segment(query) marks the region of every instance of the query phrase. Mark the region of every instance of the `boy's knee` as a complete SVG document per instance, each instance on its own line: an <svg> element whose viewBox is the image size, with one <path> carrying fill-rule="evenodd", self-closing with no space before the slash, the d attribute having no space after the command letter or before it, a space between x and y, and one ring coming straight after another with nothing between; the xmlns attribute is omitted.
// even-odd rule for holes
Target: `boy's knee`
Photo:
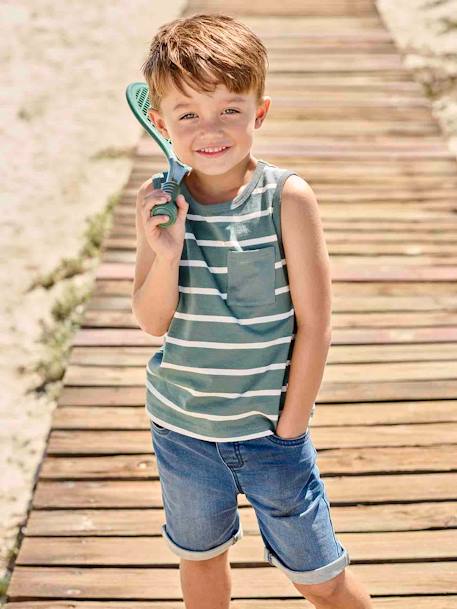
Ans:
<svg viewBox="0 0 457 609"><path fill-rule="evenodd" d="M318 600L323 600L332 598L337 592L342 585L344 585L345 579L345 572L343 571L330 580L316 584L300 584L292 582L298 591L302 594L309 600L312 602L313 599Z"/></svg>

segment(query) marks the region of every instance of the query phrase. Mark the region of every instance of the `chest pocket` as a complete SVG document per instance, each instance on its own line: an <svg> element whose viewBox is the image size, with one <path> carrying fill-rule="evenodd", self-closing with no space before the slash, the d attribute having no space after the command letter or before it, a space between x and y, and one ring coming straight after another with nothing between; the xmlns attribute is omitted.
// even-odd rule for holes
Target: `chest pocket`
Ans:
<svg viewBox="0 0 457 609"><path fill-rule="evenodd" d="M238 251L228 250L227 255L227 305L250 306L275 304L275 249L273 245L263 248L254 250Z"/></svg>

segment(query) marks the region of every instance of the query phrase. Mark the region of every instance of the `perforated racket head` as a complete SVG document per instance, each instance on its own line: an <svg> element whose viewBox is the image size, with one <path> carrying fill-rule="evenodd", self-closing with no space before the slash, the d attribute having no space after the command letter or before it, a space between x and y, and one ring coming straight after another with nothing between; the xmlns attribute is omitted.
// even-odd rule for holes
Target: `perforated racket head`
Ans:
<svg viewBox="0 0 457 609"><path fill-rule="evenodd" d="M153 138L158 144L167 158L169 166L166 182L162 186L162 190L169 193L172 199L170 202L156 205L151 210L151 215L165 214L169 216L169 221L158 225L164 227L169 226L175 222L177 217L177 207L175 199L178 193L180 183L186 174L190 172L192 168L179 160L176 155L169 141L163 137L148 116L148 111L150 107L149 92L147 84L143 82L133 82L128 85L126 89L126 98L130 108L137 119L143 127Z"/></svg>
<svg viewBox="0 0 457 609"><path fill-rule="evenodd" d="M126 89L126 95L127 101L133 113L143 127L157 142L168 159L177 158L168 140L163 137L148 116L148 111L150 107L149 90L146 83L138 82L133 82L128 85Z"/></svg>
<svg viewBox="0 0 457 609"><path fill-rule="evenodd" d="M149 92L147 84L143 82L133 82L128 85L126 89L126 95L127 101L134 115L147 132L151 135L158 144L167 158L169 163L169 171L167 177L167 181L172 181L179 184L185 175L190 172L192 168L179 160L174 151L169 141L163 137L148 116L148 111L150 107Z"/></svg>

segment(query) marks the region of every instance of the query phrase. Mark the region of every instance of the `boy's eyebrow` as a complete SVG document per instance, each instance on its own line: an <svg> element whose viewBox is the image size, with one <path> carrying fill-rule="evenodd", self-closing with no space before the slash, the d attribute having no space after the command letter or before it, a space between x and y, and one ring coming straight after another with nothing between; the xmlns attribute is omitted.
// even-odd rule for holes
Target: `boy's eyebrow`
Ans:
<svg viewBox="0 0 457 609"><path fill-rule="evenodd" d="M235 97L228 98L222 101L225 103L234 102L242 102L246 101L244 97L237 96ZM182 102L174 106L173 111L175 111L181 108L184 108L188 106L192 102Z"/></svg>

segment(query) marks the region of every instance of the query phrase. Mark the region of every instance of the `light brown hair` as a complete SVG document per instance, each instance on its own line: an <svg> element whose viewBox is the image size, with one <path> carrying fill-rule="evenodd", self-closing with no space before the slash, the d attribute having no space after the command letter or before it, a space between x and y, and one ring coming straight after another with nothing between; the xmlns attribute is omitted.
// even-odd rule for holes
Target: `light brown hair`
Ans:
<svg viewBox="0 0 457 609"><path fill-rule="evenodd" d="M254 89L258 103L264 94L266 72L268 68L267 50L262 42L252 30L242 23L227 15L218 13L208 14L200 13L174 20L161 26L151 42L148 56L141 68L149 90L151 108L159 109L161 100L167 90L168 78L184 95L182 81L198 91L213 92L218 83L224 84L231 93L246 93Z"/></svg>

